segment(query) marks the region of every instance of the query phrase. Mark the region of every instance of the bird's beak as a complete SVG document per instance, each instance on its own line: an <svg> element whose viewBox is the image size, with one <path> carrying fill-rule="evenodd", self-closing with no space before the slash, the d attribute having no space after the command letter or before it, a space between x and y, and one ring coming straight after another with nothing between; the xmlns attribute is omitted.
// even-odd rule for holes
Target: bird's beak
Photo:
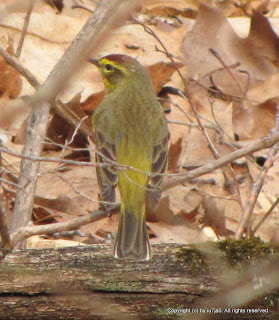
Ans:
<svg viewBox="0 0 279 320"><path fill-rule="evenodd" d="M99 61L98 59L90 59L87 61L93 64L98 67L100 66Z"/></svg>

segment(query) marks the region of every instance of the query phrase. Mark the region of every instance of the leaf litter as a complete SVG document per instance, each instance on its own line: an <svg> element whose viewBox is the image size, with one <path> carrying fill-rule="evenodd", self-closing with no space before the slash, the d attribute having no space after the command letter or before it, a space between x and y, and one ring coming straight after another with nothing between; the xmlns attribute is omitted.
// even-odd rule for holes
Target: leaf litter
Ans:
<svg viewBox="0 0 279 320"><path fill-rule="evenodd" d="M176 70L179 69L188 80L189 92L207 132L220 157L270 133L274 127L278 92L278 35L279 29L276 15L272 20L272 27L268 18L255 9L260 9L259 3L255 2L254 9L247 7L251 17L244 16L243 12L231 4L226 8L187 1L182 5L182 1L144 1L141 11L137 15L138 20L144 20L175 58L176 66L172 65L155 38L146 32L142 26L131 22L116 30L109 41L100 50L100 56L110 53L123 53L137 58L150 72L157 94L165 85L182 90L184 85ZM233 175L227 167L165 191L158 209L155 213L147 212L149 231L152 243L174 242L179 243L197 242L212 239L212 229L215 238L233 237L242 215L242 210L234 188L238 188L242 203L246 203L253 184L263 168L256 162L259 157L266 159L267 151L263 149L251 158L242 158L232 164ZM94 167L42 162L36 195L34 201L33 224L68 221L98 209L99 191ZM40 81L44 81L71 41L81 28L90 14L86 10L71 9L71 1L65 1L61 14L44 3L36 3L28 31L20 60ZM215 160L199 127L188 102L176 95L167 95L169 128L171 136L169 173L183 173ZM59 95L65 106L90 128L90 117L103 96L103 86L99 73L92 65L85 63ZM50 116L50 123L43 153L44 157L90 162L94 160L92 146L87 145L87 140L54 109ZM7 70L11 80L3 81L6 85L1 91L0 104L2 112L7 108L13 108L22 96L33 94L34 90L24 79L1 58L0 62ZM79 228L82 234L70 237L80 243L111 241L117 230L118 214ZM251 222L255 225L278 197L278 161L276 161L266 177ZM29 108L20 117L12 119L1 127L1 138L9 149L19 154L23 145ZM0 37L5 40L7 52L12 53L10 43L17 45L24 18L24 12L15 12L1 22ZM20 168L20 159L2 152L3 162L3 177L16 184ZM276 208L256 234L264 240L271 240L278 231ZM7 208L12 208L16 191L12 184L3 184ZM228 189L225 175L235 187ZM270 12L274 7L272 1L265 9ZM43 239L37 236L35 247ZM85 1L85 5L91 7L92 1ZM57 240L45 246L56 246ZM239 31L247 36L238 36ZM180 23L174 24L173 17ZM208 49L214 49L215 55Z"/></svg>

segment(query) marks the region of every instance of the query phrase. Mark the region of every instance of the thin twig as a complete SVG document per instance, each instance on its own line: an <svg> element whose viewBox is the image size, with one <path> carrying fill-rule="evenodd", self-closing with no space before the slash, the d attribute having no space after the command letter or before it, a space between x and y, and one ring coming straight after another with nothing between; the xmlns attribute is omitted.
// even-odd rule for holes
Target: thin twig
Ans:
<svg viewBox="0 0 279 320"><path fill-rule="evenodd" d="M61 174L54 170L50 172L52 172L56 175L63 181L69 185L74 191L74 192L83 197L91 202L95 203L104 204L114 205L114 203L106 201L102 201L94 199L90 197L83 192L77 189L72 182L71 182L65 178Z"/></svg>
<svg viewBox="0 0 279 320"><path fill-rule="evenodd" d="M2 183L5 183L11 186L16 188L17 189L23 189L24 191L25 192L26 192L23 187L18 184L13 182L1 177L0 180Z"/></svg>
<svg viewBox="0 0 279 320"><path fill-rule="evenodd" d="M240 73L243 73L247 75L247 83L243 93L243 95L241 99L242 101L246 100L247 93L250 87L251 77L250 78L250 73L246 70L239 70Z"/></svg>
<svg viewBox="0 0 279 320"><path fill-rule="evenodd" d="M197 111L195 105L192 105L192 109L193 111L199 126L201 129L201 130L207 141L209 149L210 149L215 159L219 159L220 157L220 156L207 132L202 122L201 121ZM185 100L189 100L185 97L184 95Z"/></svg>
<svg viewBox="0 0 279 320"><path fill-rule="evenodd" d="M40 83L36 78L29 70L24 67L16 57L12 56L9 54L0 46L0 54L5 58L7 62L17 70L21 75L25 77L30 84L32 86L36 88L40 87ZM24 103L23 106L21 107L24 107Z"/></svg>
<svg viewBox="0 0 279 320"><path fill-rule="evenodd" d="M47 96L49 100L54 99L80 66L81 62L85 61L96 52L101 44L103 44L110 31L115 28L123 24L131 13L135 10L140 1L138 0L103 0L98 4L93 13L89 18L84 26L68 48L62 57L56 65L45 82L36 93L33 98L33 102L44 100Z"/></svg>
<svg viewBox="0 0 279 320"><path fill-rule="evenodd" d="M205 74L199 78L198 79L194 79L192 83L188 86L190 87L197 83L200 83L202 79L204 79L213 75L216 73L229 69L233 69L239 67L240 65L240 63L238 62L233 64L232 64L228 66L224 67L217 68Z"/></svg>
<svg viewBox="0 0 279 320"><path fill-rule="evenodd" d="M16 57L19 58L20 56L24 41L27 31L31 15L31 14L33 10L34 2L33 0L29 0L29 7L25 17L23 28L22 30L20 39L18 45L16 53Z"/></svg>
<svg viewBox="0 0 279 320"><path fill-rule="evenodd" d="M220 156L212 141L207 132L202 122L194 104L192 102L189 96L188 92L189 91L185 89L188 99L181 93L181 96L184 97L185 100L188 100L191 107L194 113L196 119L203 134L207 141L208 145L209 148L213 155L215 159L220 159ZM229 179L225 170L223 169L222 168L222 173L224 177L225 183L225 185L230 185L229 180Z"/></svg>
<svg viewBox="0 0 279 320"><path fill-rule="evenodd" d="M136 20L135 21L135 22L143 26L144 30L148 33L152 35L160 44L163 49L163 51L165 54L171 61L174 67L178 73L180 77L184 83L185 87L185 96L181 91L181 97L182 97L190 102L189 103L192 109L196 119L208 143L209 148L216 159L220 159L220 156L209 136L202 122L201 121L195 106L192 101L191 96L190 98L189 88L187 88L187 85L185 79L175 64L173 57L169 52L164 44L160 39L155 33L153 30L141 23ZM226 183L224 183L229 185L229 179L224 169L222 171ZM227 66L223 63L222 63L224 68L227 70L231 73L230 69L231 67L235 67L237 65ZM162 52L162 51L156 48L158 51ZM242 204L240 201L240 205L242 208Z"/></svg>
<svg viewBox="0 0 279 320"><path fill-rule="evenodd" d="M199 168L190 171L186 173L173 174L169 174L168 177L169 177L165 183L163 189L166 190L185 182L196 177L209 173L211 173L215 170L236 160L257 151L267 148L271 147L279 141L279 132L276 132L263 138L255 142L249 144L243 148L228 154L217 160L211 162Z"/></svg>
<svg viewBox="0 0 279 320"><path fill-rule="evenodd" d="M232 73L230 68L226 64L220 56L218 52L212 48L209 49L209 50L212 54L223 66L228 72L237 85L241 92L241 93L245 94L245 92L240 85L234 74Z"/></svg>
<svg viewBox="0 0 279 320"><path fill-rule="evenodd" d="M255 236L254 235L258 230L260 227L265 221L275 208L278 205L279 201L279 197L278 197L275 202L274 202L270 208L265 214L255 227L253 229L251 232L251 236Z"/></svg>
<svg viewBox="0 0 279 320"><path fill-rule="evenodd" d="M236 177L234 169L232 166L232 164L231 164L228 166L233 178L235 189L237 196L237 200L242 211L243 213L244 209L242 201L241 194L239 189L239 185ZM211 112L214 120L220 131L220 136L222 132L224 134L231 140L232 142L233 140L233 139L223 128L219 123L219 122L216 117L214 110L213 103L210 102ZM228 187L230 191L230 193L233 193L233 191L231 187L231 184L228 184L227 188Z"/></svg>
<svg viewBox="0 0 279 320"><path fill-rule="evenodd" d="M181 97L182 97L189 101L189 103L192 109L196 119L208 143L209 148L213 154L216 160L217 159L221 157L218 153L204 127L197 112L195 105L192 103L192 99L190 97L189 90L186 83L185 79L179 69L176 65L174 61L173 57L169 52L164 44L152 29L151 29L135 19L134 18L135 23L139 24L143 26L144 30L155 38L160 44L163 49L165 54L171 61L175 69L184 83L185 87L185 96L181 91ZM229 180L225 171L226 170L222 170L222 172L224 176L225 181ZM158 52L159 51L162 52L162 51L156 48ZM227 70L228 67L224 65L224 66Z"/></svg>
<svg viewBox="0 0 279 320"><path fill-rule="evenodd" d="M188 123L180 121L171 120L167 120L168 123L171 124L175 124L189 127L194 128L200 128L200 126L198 124L194 123ZM204 124L204 126L205 128L213 130L217 132L218 133L220 133L220 131L217 127L212 125L208 125Z"/></svg>
<svg viewBox="0 0 279 320"><path fill-rule="evenodd" d="M208 164L186 173L184 172L169 174L161 174L169 178L166 182L164 189L168 189L172 187L180 184L186 181L203 175L211 172L238 159L263 149L268 148L272 146L279 141L279 132L274 132L276 133L271 134L240 149L224 156L217 160L213 161ZM109 163L98 163L81 161L77 161L66 159L49 158L29 156L23 155L19 153L14 152L6 147L0 147L0 151L11 155L19 158L28 159L33 161L46 162L53 162L69 164L70 165L98 167L96 166L107 167L112 166L117 169L126 170L133 170L137 171L141 173L152 175L151 173L136 169L130 166L126 166L118 164L117 162L106 160Z"/></svg>
<svg viewBox="0 0 279 320"><path fill-rule="evenodd" d="M277 143L271 147L268 153L268 156L262 169L257 179L254 184L247 202L242 216L235 234L235 239L240 239L243 235L246 227L247 229L247 235L250 235L250 228L247 228L260 192L267 174L269 169L272 167L275 157L278 151L279 143ZM277 105L277 111L276 116L275 127L274 131L279 133L279 105Z"/></svg>
<svg viewBox="0 0 279 320"><path fill-rule="evenodd" d="M15 68L35 89L38 89L41 84L31 72L21 64L21 62L16 58L7 53L4 49L0 47L0 54L5 58L7 62ZM53 104L58 114L66 120L67 122L75 127L79 125L80 121L77 115L64 104L58 100ZM79 131L85 136L93 137L93 133L84 123L79 127ZM27 103L31 103L31 97L25 101L27 102L23 102L18 107L17 115L21 110L25 105ZM15 113L13 110L11 114L7 113L6 117L13 117ZM0 120L0 126L2 121L4 122L6 118Z"/></svg>
<svg viewBox="0 0 279 320"><path fill-rule="evenodd" d="M166 190L182 183L186 181L202 175L208 173L212 172L218 168L246 155L259 150L270 147L279 141L279 133L277 132L245 147L232 153L227 155L204 166L186 173L182 174L174 174L168 179L164 185L164 190ZM23 239L33 235L39 234L43 234L56 232L64 230L70 230L75 229L83 225L106 217L108 213L105 211L98 211L87 216L81 218L77 218L69 222L57 223L44 226L23 227L12 234L12 244L13 246ZM81 162L76 161L77 165ZM84 164L90 165L88 162Z"/></svg>
<svg viewBox="0 0 279 320"><path fill-rule="evenodd" d="M82 9L88 12L93 13L94 11L87 7L80 4L75 4L70 7L73 9Z"/></svg>

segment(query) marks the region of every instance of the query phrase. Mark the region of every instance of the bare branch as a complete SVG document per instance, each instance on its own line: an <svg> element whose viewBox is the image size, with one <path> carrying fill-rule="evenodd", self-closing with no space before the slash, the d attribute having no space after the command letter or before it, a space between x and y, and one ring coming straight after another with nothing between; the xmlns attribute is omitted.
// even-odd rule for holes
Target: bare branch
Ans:
<svg viewBox="0 0 279 320"><path fill-rule="evenodd" d="M115 204L115 205L112 211L95 211L87 215L80 217L74 219L70 221L38 226L25 226L20 228L11 235L11 246L14 247L22 240L34 235L49 234L62 231L73 230L77 229L81 226L92 222L97 221L111 215L115 214L120 208L120 204Z"/></svg>
<svg viewBox="0 0 279 320"><path fill-rule="evenodd" d="M165 183L163 189L166 190L178 185L189 180L202 175L213 172L215 170L236 160L259 150L271 147L279 141L279 133L276 132L263 138L255 142L249 144L245 147L233 152L228 154L217 160L211 162L199 168L189 171L191 172L175 174L170 174L168 179Z"/></svg>
<svg viewBox="0 0 279 320"><path fill-rule="evenodd" d="M164 190L166 190L187 181L214 171L215 170L236 160L245 156L266 148L270 147L279 141L279 133L276 132L246 146L234 152L228 154L218 159L198 168L185 173L186 172L182 172L174 174L162 174L169 178L165 181ZM5 147L0 147L0 151L7 153L11 155L19 158L28 159L34 161L51 162L55 162L79 166L90 166L95 167L100 166L107 167L113 165L116 169L129 170L135 170L133 167L120 165L114 162L100 163L77 161L66 159L50 158L27 156L14 152L9 149ZM137 169L137 171L147 174L149 173Z"/></svg>
<svg viewBox="0 0 279 320"><path fill-rule="evenodd" d="M104 41L108 34L112 29L126 21L127 17L136 7L139 3L139 0L111 0L107 1L101 1L97 6L94 12L72 43L60 60L56 65L45 82L43 86L41 86L35 95L34 102L42 99L43 101L47 96L50 101L55 98L62 87L64 87L67 82L83 61L84 62L90 56L97 52L99 45L104 43Z"/></svg>
<svg viewBox="0 0 279 320"><path fill-rule="evenodd" d="M199 176L212 172L216 169L248 154L271 146L279 141L279 133L277 132L234 152L227 155L204 166L186 173L174 174L169 175L169 179L165 182L164 189L165 190ZM75 219L69 222L53 224L44 226L23 227L12 234L12 239L11 241L13 246L23 239L32 235L50 233L66 230L71 230L79 227L82 225L101 219L109 213L105 211L97 211L87 216ZM81 165L93 165L90 163L81 163L75 160L75 164ZM71 160L59 159L52 159L56 161L71 162ZM116 205L116 211L120 205ZM40 162L41 158L39 158Z"/></svg>
<svg viewBox="0 0 279 320"><path fill-rule="evenodd" d="M12 231L16 230L22 226L27 225L31 218L34 197L35 193L38 174L39 170L40 162L24 159L21 160L21 172L18 183L21 188L19 188L17 194L13 212ZM23 155L30 156L39 156L42 149L42 140L41 135L44 135L47 127L50 104L46 102L43 102L40 109L33 108L28 124L26 135L26 141L23 152Z"/></svg>

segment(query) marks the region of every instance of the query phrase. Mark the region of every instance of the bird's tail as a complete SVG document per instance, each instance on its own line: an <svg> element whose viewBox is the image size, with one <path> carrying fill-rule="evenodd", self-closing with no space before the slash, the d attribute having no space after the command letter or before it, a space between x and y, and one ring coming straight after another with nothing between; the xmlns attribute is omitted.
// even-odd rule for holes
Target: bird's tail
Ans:
<svg viewBox="0 0 279 320"><path fill-rule="evenodd" d="M123 258L132 257L139 260L149 260L151 257L151 252L148 234L145 219L145 206L144 202L136 212L125 207L125 205L122 201L121 210L121 216L119 224L118 233L114 246L114 256L117 258Z"/></svg>

